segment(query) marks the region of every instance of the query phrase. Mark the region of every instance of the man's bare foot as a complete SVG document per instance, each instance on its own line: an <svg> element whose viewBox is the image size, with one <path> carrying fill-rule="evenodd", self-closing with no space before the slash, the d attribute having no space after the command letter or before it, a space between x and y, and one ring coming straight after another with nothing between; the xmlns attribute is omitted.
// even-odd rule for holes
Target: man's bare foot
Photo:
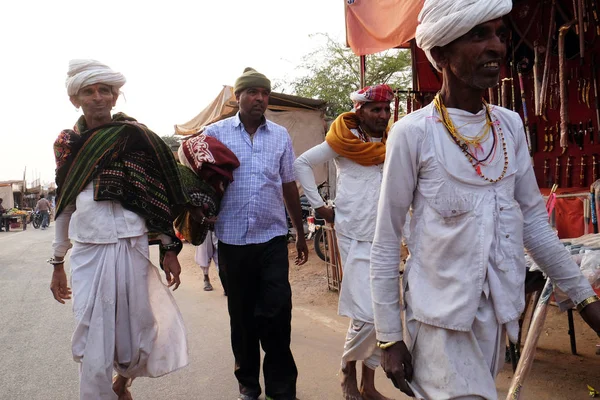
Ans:
<svg viewBox="0 0 600 400"><path fill-rule="evenodd" d="M368 367L363 362L362 367L362 376L360 388L360 392L363 400L393 400L378 392L375 387L375 370Z"/></svg>
<svg viewBox="0 0 600 400"><path fill-rule="evenodd" d="M370 390L368 391L363 389L362 388L360 392L363 400L394 400L385 396L380 393L375 389Z"/></svg>
<svg viewBox="0 0 600 400"><path fill-rule="evenodd" d="M128 389L132 382L127 378L117 374L113 381L113 387L112 385L113 390L117 395L119 400L133 400L131 393Z"/></svg>
<svg viewBox="0 0 600 400"><path fill-rule="evenodd" d="M341 386L344 400L363 400L360 391L358 389L358 385L356 373L356 361L352 361L343 366L341 370L342 376Z"/></svg>

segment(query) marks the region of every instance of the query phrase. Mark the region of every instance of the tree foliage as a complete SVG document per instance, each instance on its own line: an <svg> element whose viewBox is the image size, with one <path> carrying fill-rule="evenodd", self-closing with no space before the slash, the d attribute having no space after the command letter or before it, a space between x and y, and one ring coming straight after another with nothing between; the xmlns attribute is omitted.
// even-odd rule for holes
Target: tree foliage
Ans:
<svg viewBox="0 0 600 400"><path fill-rule="evenodd" d="M304 56L300 68L306 71L306 74L289 83L295 95L312 98L317 98L327 101L326 115L333 118L342 113L351 110L352 103L349 97L350 93L360 89L360 59L346 45L334 41L328 34L319 34L327 40L322 47ZM386 83L396 89L406 89L411 83L411 60L409 50L392 49L387 51L366 57L366 67L365 82L367 86ZM403 111L402 101L399 112Z"/></svg>

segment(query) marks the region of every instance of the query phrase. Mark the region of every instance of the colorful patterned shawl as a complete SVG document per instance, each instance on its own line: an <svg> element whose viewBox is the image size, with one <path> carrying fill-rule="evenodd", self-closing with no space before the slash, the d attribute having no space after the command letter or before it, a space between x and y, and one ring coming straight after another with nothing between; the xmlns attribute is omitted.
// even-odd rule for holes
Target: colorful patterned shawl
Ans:
<svg viewBox="0 0 600 400"><path fill-rule="evenodd" d="M173 228L174 217L189 200L182 186L178 168L170 149L159 136L140 123L122 113L113 115L113 122L88 130L83 115L77 122L73 130L63 130L54 144L56 163L57 200L56 217L60 214L65 206L75 201L78 194L92 181L94 185L94 197L96 201L107 200L119 201L124 207L143 217L152 237L159 233L167 234L177 241Z"/></svg>
<svg viewBox="0 0 600 400"><path fill-rule="evenodd" d="M226 188L233 179L233 172L239 165L239 161L233 152L218 140L200 133L190 137L183 142L178 152L179 158L182 165L179 166L183 184L186 190L192 206L203 207L205 203L209 208L203 213L208 217L216 216L220 208L220 202ZM214 229L207 224L201 224L194 220L190 212L186 210L178 216L175 222L175 227L187 241L195 245L201 245L206 237L209 229Z"/></svg>

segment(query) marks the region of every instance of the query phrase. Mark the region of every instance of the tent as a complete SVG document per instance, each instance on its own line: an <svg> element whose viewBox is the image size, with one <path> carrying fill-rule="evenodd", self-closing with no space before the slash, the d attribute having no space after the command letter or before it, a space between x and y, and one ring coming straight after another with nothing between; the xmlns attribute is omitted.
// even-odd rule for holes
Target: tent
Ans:
<svg viewBox="0 0 600 400"><path fill-rule="evenodd" d="M9 209L14 207L14 203L12 183L0 183L0 196L3 200L2 206L6 209Z"/></svg>
<svg viewBox="0 0 600 400"><path fill-rule="evenodd" d="M372 2L365 0L347 0L345 6L346 42L356 55L362 56L379 52L398 47L407 47L408 42L413 39L417 25L417 17L422 7L424 0L379 0L375 7Z"/></svg>
<svg viewBox="0 0 600 400"><path fill-rule="evenodd" d="M326 131L326 123L324 117L324 111L325 101L271 92L268 108L265 114L267 119L285 127L291 136L294 150L296 156L313 147L323 142ZM236 115L238 107L232 86L224 86L221 92L210 104L191 120L183 124L175 125L175 135L192 135L202 130L206 126L218 121ZM328 166L325 164L315 169L315 178L318 183L328 180Z"/></svg>

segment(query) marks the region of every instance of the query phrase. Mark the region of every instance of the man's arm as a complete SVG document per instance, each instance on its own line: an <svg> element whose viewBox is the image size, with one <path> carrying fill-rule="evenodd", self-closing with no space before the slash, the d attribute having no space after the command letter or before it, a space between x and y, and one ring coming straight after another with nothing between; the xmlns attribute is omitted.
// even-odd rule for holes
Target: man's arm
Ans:
<svg viewBox="0 0 600 400"><path fill-rule="evenodd" d="M378 341L397 341L402 340L399 281L399 271L402 230L408 210L413 200L413 194L416 187L418 178L419 150L422 140L422 136L418 127L413 127L403 121L394 125L390 133L386 146L386 159L383 172L383 177L377 214L377 220L374 240L371 251L371 287L373 299L375 323Z"/></svg>
<svg viewBox="0 0 600 400"><path fill-rule="evenodd" d="M300 201L299 198L299 193L295 181L282 183L284 201L293 225L296 230L296 246L298 253L296 260L296 265L302 265L308 260L308 249L304 235Z"/></svg>
<svg viewBox="0 0 600 400"><path fill-rule="evenodd" d="M415 397L406 382L411 382L413 373L411 356L403 340L400 301L399 276L402 230L408 210L413 200L413 194L417 185L419 165L419 151L422 140L422 136L418 127L413 127L405 119L393 126L386 144L386 159L383 172L383 178L378 208L375 236L371 251L371 288L377 340L386 343L382 350L382 367L395 386L410 396Z"/></svg>
<svg viewBox="0 0 600 400"><path fill-rule="evenodd" d="M333 223L333 209L326 206L319 192L315 181L314 168L336 158L339 155L331 148L327 142L324 142L308 150L298 157L294 163L294 169L297 180L302 185L305 194L314 209L318 211L321 216L327 220L327 222Z"/></svg>
<svg viewBox="0 0 600 400"><path fill-rule="evenodd" d="M282 182L282 186L284 201L293 225L296 230L296 242L297 256L295 261L296 265L302 265L308 260L308 249L304 235L301 208L298 189L296 185L293 168L294 158L295 158L291 140L286 130L286 146L280 162L280 174Z"/></svg>
<svg viewBox="0 0 600 400"><path fill-rule="evenodd" d="M523 233L524 246L537 264L552 280L565 293L577 304L595 294L586 278L582 275L579 268L548 223L548 217L543 199L539 191L529 155L522 124L519 120L520 128L515 137L516 147L517 176L515 182L515 199L519 204L524 218Z"/></svg>

